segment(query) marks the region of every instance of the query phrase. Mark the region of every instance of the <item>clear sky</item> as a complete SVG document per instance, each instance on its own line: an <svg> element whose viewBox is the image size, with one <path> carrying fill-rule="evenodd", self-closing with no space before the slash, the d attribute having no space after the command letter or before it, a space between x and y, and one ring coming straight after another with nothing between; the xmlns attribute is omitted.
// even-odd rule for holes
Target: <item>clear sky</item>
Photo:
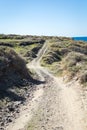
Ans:
<svg viewBox="0 0 87 130"><path fill-rule="evenodd" d="M87 0L0 0L0 33L9 34L20 34L39 35L47 35L66 36L87 36Z"/></svg>

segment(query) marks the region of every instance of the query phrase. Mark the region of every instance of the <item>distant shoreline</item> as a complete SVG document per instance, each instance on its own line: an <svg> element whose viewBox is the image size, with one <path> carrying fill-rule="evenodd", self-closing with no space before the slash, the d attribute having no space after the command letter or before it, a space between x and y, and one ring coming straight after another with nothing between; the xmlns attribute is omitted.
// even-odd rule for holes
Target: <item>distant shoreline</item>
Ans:
<svg viewBox="0 0 87 130"><path fill-rule="evenodd" d="M87 41L87 37L73 37L72 36L73 40L80 41Z"/></svg>

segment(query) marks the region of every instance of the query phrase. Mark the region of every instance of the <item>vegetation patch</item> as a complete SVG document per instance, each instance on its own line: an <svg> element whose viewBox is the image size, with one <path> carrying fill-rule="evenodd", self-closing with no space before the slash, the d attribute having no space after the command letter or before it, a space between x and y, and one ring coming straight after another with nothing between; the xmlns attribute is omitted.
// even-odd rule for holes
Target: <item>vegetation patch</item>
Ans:
<svg viewBox="0 0 87 130"><path fill-rule="evenodd" d="M87 42L75 41L69 38L57 37L58 38L51 39L49 40L49 44L48 48L46 52L42 58L41 65L44 66L48 67L55 75L60 76L58 75L62 76L66 76L69 80L75 78L73 77L77 77L77 78L80 82L81 83L83 84L87 83L86 77L87 65Z"/></svg>
<svg viewBox="0 0 87 130"><path fill-rule="evenodd" d="M36 57L39 50L43 45L45 41L46 38L45 37L41 38L43 37L34 36L26 35L27 36L21 35L7 35L1 34L0 37L0 46L10 47L11 48L15 50L13 51L16 51L21 57L25 57L23 58L27 61L25 62L30 62L34 58Z"/></svg>

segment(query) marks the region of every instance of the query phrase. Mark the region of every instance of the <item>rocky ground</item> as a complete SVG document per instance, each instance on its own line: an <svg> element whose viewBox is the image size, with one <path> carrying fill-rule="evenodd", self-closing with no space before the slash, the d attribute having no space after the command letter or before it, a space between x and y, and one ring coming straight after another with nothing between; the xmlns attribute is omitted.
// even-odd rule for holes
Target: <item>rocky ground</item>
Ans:
<svg viewBox="0 0 87 130"><path fill-rule="evenodd" d="M0 130L5 130L6 128L9 124L10 122L11 124L14 120L15 119L19 116L20 110L21 107L26 104L27 101L26 100L27 98L31 99L33 95L32 96L33 92L34 90L35 92L36 86L31 83L29 83L27 87L24 89L23 87L22 90L19 95L20 95L19 98L20 98L19 101L17 96L15 101L8 101L7 104L8 105L0 106Z"/></svg>

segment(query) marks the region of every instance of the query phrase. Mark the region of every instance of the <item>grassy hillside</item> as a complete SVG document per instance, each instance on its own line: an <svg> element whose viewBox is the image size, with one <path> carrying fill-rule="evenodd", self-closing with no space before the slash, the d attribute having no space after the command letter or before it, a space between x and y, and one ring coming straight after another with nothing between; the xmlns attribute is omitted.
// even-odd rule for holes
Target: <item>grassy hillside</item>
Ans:
<svg viewBox="0 0 87 130"><path fill-rule="evenodd" d="M37 54L39 49L40 49L45 41L45 40L40 37L34 36L27 36L13 35L2 35L4 34L0 35L0 46L6 46L12 48L20 55L25 58L26 62L28 61L28 62L32 60L32 59L36 57L36 53Z"/></svg>
<svg viewBox="0 0 87 130"><path fill-rule="evenodd" d="M72 78L76 77L81 83L86 84L87 80L87 69L86 65L87 61L87 43L85 42L79 41L75 41L71 39L73 38L59 37L55 37L39 36L35 36L25 35L27 36L19 35L5 35L1 34L0 37L0 51L2 50L7 52L11 50L12 51L12 49L17 56L18 54L17 58L20 57L22 57L25 61L26 63L31 61L32 60L37 57L37 54L39 50L43 45L46 40L48 40L49 41L48 46L47 52L44 55L41 62L42 65L50 68L54 74L58 76L59 75L67 77L68 79L72 79ZM24 67L24 62L22 59L21 64L22 62ZM16 60L18 64L17 65L20 63ZM12 54L10 55L13 55L13 53L11 52ZM6 54L7 56L7 53Z"/></svg>
<svg viewBox="0 0 87 130"><path fill-rule="evenodd" d="M56 75L59 76L63 76L69 79L69 80L74 78L74 77L80 81L80 83L85 84L86 86L87 82L87 42L77 41L75 41L70 38L66 38L60 37L61 38L56 37L56 38L49 40L49 45L47 51L43 57L41 63L42 65L47 67L51 69L50 70Z"/></svg>
<svg viewBox="0 0 87 130"><path fill-rule="evenodd" d="M39 50L43 45L46 40L49 40L48 48L47 51L43 57L42 61L41 62L42 65L50 68L54 74L59 75L67 77L69 79L73 79L71 78L77 77L77 79L79 79L81 83L85 84L86 82L87 76L86 72L87 68L86 66L87 58L87 43L85 42L80 41L76 41L72 40L72 38L61 37L57 37L39 36L35 36L25 35L27 36L19 35L5 35L1 34L0 37L0 47L4 46L12 49L19 55L25 59L26 63L31 61L32 60L37 57L37 54Z"/></svg>

